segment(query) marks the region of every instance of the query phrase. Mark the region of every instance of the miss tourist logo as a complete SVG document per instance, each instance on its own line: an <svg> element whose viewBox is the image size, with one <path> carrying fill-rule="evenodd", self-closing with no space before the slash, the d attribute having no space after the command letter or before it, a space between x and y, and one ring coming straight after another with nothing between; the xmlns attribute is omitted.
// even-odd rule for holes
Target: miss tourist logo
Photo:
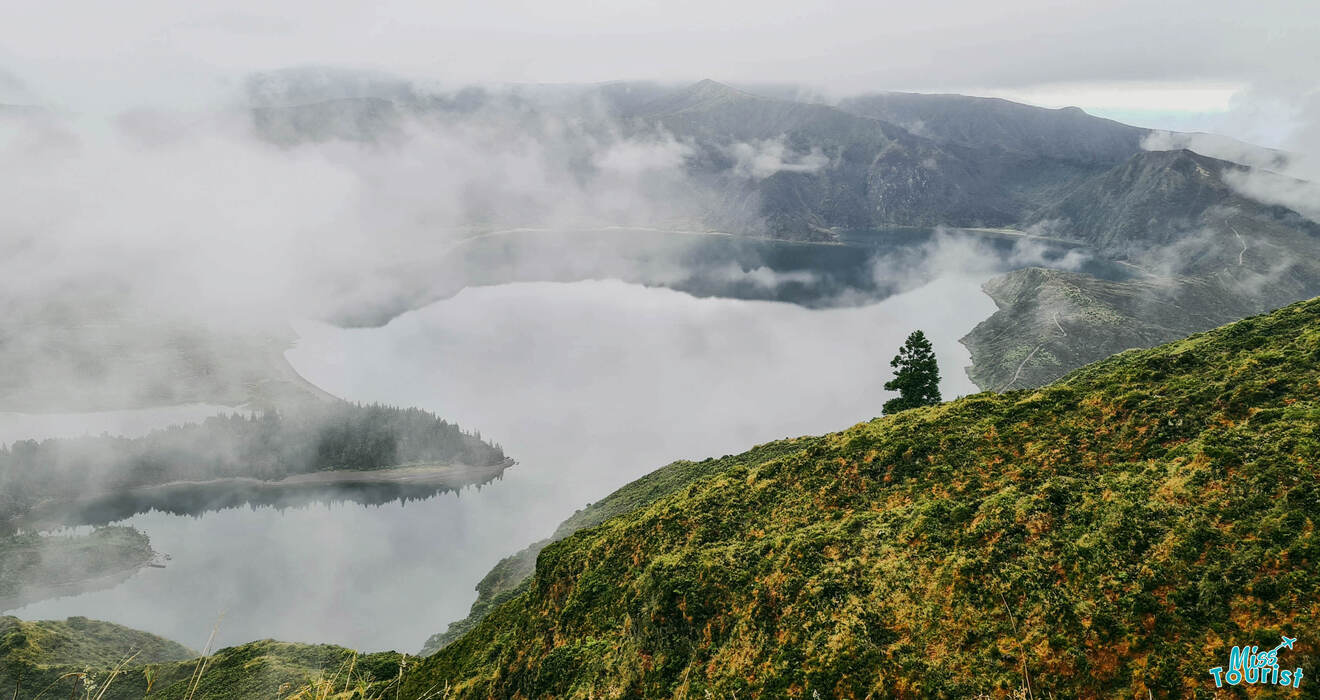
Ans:
<svg viewBox="0 0 1320 700"><path fill-rule="evenodd" d="M1232 686L1247 684L1299 687L1303 677L1303 669L1299 667L1291 670L1280 670L1278 660L1278 653L1285 648L1291 650L1297 638L1282 636L1282 642L1272 650L1261 652L1258 647L1235 646L1231 649L1227 672L1222 666L1209 669L1209 673L1213 676L1216 687L1222 687L1226 684Z"/></svg>

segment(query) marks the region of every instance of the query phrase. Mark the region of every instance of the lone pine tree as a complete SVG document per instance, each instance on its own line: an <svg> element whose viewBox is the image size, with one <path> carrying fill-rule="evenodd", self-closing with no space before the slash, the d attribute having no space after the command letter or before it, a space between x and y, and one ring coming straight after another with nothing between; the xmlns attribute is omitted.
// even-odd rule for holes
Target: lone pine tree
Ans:
<svg viewBox="0 0 1320 700"><path fill-rule="evenodd" d="M895 377L884 385L885 390L899 391L899 396L884 403L883 414L890 414L916 407L937 404L942 401L939 389L939 370L932 345L920 329L910 334L890 364L895 370Z"/></svg>

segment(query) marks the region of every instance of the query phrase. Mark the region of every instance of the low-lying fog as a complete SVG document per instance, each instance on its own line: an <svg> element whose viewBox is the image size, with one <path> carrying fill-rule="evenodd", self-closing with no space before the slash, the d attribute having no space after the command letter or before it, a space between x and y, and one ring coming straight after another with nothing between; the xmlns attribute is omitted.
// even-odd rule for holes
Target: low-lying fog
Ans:
<svg viewBox="0 0 1320 700"><path fill-rule="evenodd" d="M231 411L228 407L208 404L186 404L138 409L81 413L32 413L0 412L0 444L8 444L18 440L73 437L106 434L132 437L143 435L164 425L201 421L210 416Z"/></svg>
<svg viewBox="0 0 1320 700"><path fill-rule="evenodd" d="M456 296L397 318L382 328L346 330L318 323L299 323L300 342L287 356L306 379L346 399L422 406L500 443L519 463L498 483L421 502L371 507L335 503L292 510L236 509L191 518L151 513L128 521L150 534L154 548L173 557L165 569L146 569L115 589L31 605L13 612L26 620L86 615L149 630L200 648L223 610L217 641L223 646L259 638L340 643L362 649L417 650L426 637L466 614L477 582L498 559L545 535L574 510L670 460L724 455L779 437L838 430L879 414L892 355L909 331L921 327L933 341L941 363L945 398L976 391L962 370L969 357L956 340L994 311L993 302L978 290L990 272L946 277L871 306L816 311L788 304L693 297L679 292L609 281L516 284L466 289Z"/></svg>

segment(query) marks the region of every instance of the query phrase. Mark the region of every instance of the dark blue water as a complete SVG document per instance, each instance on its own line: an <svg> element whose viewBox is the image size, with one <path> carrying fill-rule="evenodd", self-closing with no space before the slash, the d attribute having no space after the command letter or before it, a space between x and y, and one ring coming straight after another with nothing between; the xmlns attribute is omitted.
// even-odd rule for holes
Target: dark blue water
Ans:
<svg viewBox="0 0 1320 700"><path fill-rule="evenodd" d="M446 251L440 258L428 258L393 272L409 291L383 304L345 310L331 321L347 326L377 326L404 312L456 294L463 288L519 282L570 282L592 279L608 279L687 292L693 296L788 302L811 308L829 308L867 305L949 274L972 271L994 273L1029 266L1075 269L1108 279L1124 279L1129 273L1121 266L1095 258L1077 244L1007 232L940 228L897 227L836 232L836 241L798 242L720 234L629 228L586 230L515 230L479 235Z"/></svg>

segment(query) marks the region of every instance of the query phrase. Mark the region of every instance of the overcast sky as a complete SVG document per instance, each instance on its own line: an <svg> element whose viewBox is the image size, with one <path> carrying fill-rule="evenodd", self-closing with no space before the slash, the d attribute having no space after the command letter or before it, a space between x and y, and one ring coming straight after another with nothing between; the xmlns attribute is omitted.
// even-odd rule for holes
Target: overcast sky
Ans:
<svg viewBox="0 0 1320 700"><path fill-rule="evenodd" d="M0 14L0 101L40 101L79 110L101 111L145 104L180 106L206 104L251 71L310 64L381 68L447 84L478 82L588 82L621 79L693 80L706 77L733 82L801 82L835 93L896 89L1000 95L1050 106L1072 105L1157 126L1212 127L1258 141L1283 141L1304 95L1314 95L1320 58L1320 4L1312 0L1013 1L741 0L487 0L462 4L430 0L288 0L124 0L9 0Z"/></svg>

